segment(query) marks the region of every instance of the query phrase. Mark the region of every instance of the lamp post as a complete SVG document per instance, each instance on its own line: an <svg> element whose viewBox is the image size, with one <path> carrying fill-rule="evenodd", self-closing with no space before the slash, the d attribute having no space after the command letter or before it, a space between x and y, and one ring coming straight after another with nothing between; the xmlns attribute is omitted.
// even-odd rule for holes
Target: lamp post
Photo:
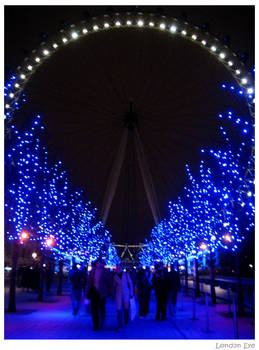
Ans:
<svg viewBox="0 0 259 350"><path fill-rule="evenodd" d="M211 301L212 305L215 305L216 303L215 283L215 274L214 259L214 255L212 251L210 251L209 256L210 256L209 260L210 272L210 283L211 297Z"/></svg>
<svg viewBox="0 0 259 350"><path fill-rule="evenodd" d="M214 259L214 255L211 249L210 248L209 255L209 265L210 281L211 301L212 305L215 305L216 303L215 283L215 276ZM208 247L206 243L201 243L200 248L204 251L208 249Z"/></svg>
<svg viewBox="0 0 259 350"><path fill-rule="evenodd" d="M43 301L43 297L44 279L44 273L43 266L45 259L44 255L41 251L40 255L39 270L39 286L38 297L38 301ZM46 240L45 244L48 248L52 248L55 244L55 241L54 236L50 235Z"/></svg>
<svg viewBox="0 0 259 350"><path fill-rule="evenodd" d="M18 258L20 245L27 241L29 238L29 234L25 231L23 231L20 236L18 241L14 241L12 247L12 268L10 282L9 291L8 312L16 312L16 284L17 264Z"/></svg>
<svg viewBox="0 0 259 350"><path fill-rule="evenodd" d="M194 265L195 281L195 296L198 297L200 296L200 286L199 269L198 259L196 256L194 259Z"/></svg>
<svg viewBox="0 0 259 350"><path fill-rule="evenodd" d="M185 287L187 293L188 290L188 261L186 255L185 257Z"/></svg>
<svg viewBox="0 0 259 350"><path fill-rule="evenodd" d="M236 281L237 295L238 313L239 316L243 316L245 314L244 305L244 300L242 286L240 271L239 253L238 250L235 254L236 275Z"/></svg>
<svg viewBox="0 0 259 350"><path fill-rule="evenodd" d="M43 301L43 288L44 280L43 269L44 257L42 252L41 251L39 262L39 282L38 297L38 301Z"/></svg>
<svg viewBox="0 0 259 350"><path fill-rule="evenodd" d="M9 291L9 295L8 312L16 312L16 275L17 263L19 251L19 246L17 242L13 242L12 251L12 266L10 282Z"/></svg>
<svg viewBox="0 0 259 350"><path fill-rule="evenodd" d="M63 276L63 260L59 259L58 264L59 264L58 279L57 296L62 296L62 292Z"/></svg>

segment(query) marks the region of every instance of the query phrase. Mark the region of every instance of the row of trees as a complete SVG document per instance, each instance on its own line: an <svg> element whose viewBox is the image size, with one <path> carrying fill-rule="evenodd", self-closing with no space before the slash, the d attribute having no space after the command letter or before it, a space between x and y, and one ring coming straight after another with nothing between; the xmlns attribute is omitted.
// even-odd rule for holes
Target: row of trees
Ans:
<svg viewBox="0 0 259 350"><path fill-rule="evenodd" d="M29 240L33 245L37 245L43 259L46 252L51 253L57 260L61 261L66 258L73 259L87 265L99 257L104 257L107 265L113 266L120 262L116 250L112 245L110 233L96 217L96 210L89 201L86 201L83 191L73 188L69 183L68 177L61 161L53 164L49 161L48 152L42 143L41 138L44 128L41 124L39 115L34 119L30 129L22 132L16 129L15 125L11 126L11 138L7 140L6 148L5 171L5 231L8 239L13 242L13 275L15 275L19 246ZM11 294L15 292L15 285L13 285ZM15 276L13 276L11 284L15 282ZM10 304L15 305L14 301Z"/></svg>
<svg viewBox="0 0 259 350"><path fill-rule="evenodd" d="M170 264L184 255L194 255L203 250L211 250L212 252L219 248L228 249L236 251L245 237L245 232L251 230L254 225L254 184L252 179L243 182L244 171L240 154L229 150L226 152L209 152L207 161L201 160L199 175L198 177L193 176L188 165L186 167L189 183L185 188L185 194L175 202L169 202L169 216L154 227L151 233L150 239L146 242L147 246L141 254L141 263L144 265L150 265L156 260L161 260L166 264ZM211 167L207 166L211 160Z"/></svg>
<svg viewBox="0 0 259 350"><path fill-rule="evenodd" d="M181 259L187 259L191 256L197 259L199 254L209 253L212 279L214 278L213 265L213 253L218 249L229 250L237 254L241 244L246 238L246 233L254 230L255 205L254 184L254 161L253 146L254 140L252 123L242 120L230 111L225 117L226 122L233 122L234 127L228 125L227 130L220 125L220 131L223 137L223 142L216 150L210 149L201 149L201 159L198 174L194 175L191 171L189 165L186 165L187 184L184 188L183 195L175 201L170 201L168 207L168 216L154 227L144 249L140 254L140 261L142 265L152 266L157 261L162 261L165 265L172 264ZM240 126L240 141L235 143L233 139L233 133L237 133ZM219 119L224 119L223 114L219 114ZM215 303L215 292L212 299ZM199 271L195 271L196 276Z"/></svg>

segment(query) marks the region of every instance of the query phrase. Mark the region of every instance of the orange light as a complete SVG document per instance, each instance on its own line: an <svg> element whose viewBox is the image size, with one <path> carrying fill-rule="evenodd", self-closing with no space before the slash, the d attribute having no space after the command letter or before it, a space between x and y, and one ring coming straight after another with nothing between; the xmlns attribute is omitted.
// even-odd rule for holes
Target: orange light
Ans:
<svg viewBox="0 0 259 350"><path fill-rule="evenodd" d="M200 247L202 250L206 250L207 248L207 244L203 243L200 245Z"/></svg>
<svg viewBox="0 0 259 350"><path fill-rule="evenodd" d="M21 240L24 240L28 238L29 236L27 232L23 231L21 234L21 237L20 235Z"/></svg>
<svg viewBox="0 0 259 350"><path fill-rule="evenodd" d="M48 238L46 242L49 247L50 245L50 247L54 245L55 243L54 239L52 238Z"/></svg>
<svg viewBox="0 0 259 350"><path fill-rule="evenodd" d="M232 239L230 235L231 234L226 234L224 237L225 241L230 242L232 241Z"/></svg>

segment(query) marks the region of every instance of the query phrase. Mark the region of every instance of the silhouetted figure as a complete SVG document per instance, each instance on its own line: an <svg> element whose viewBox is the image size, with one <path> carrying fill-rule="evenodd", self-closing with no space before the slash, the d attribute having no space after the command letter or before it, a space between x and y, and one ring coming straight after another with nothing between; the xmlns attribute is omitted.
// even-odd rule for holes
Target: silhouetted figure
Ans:
<svg viewBox="0 0 259 350"><path fill-rule="evenodd" d="M176 308L177 294L180 290L181 288L180 281L180 277L178 272L173 269L173 270L170 271L168 275L169 277L169 292L168 299L169 311L171 315L171 316L176 312Z"/></svg>
<svg viewBox="0 0 259 350"><path fill-rule="evenodd" d="M87 298L91 300L91 310L92 318L94 326L94 330L97 330L103 328L105 317L105 313L106 299L110 293L111 277L109 272L104 267L104 262L102 259L98 259L94 264L93 268L90 272L88 277L87 284L86 294Z"/></svg>
<svg viewBox="0 0 259 350"><path fill-rule="evenodd" d="M130 275L132 282L133 286L133 290L135 290L137 282L137 273L135 269L131 266L130 265L127 269L127 271Z"/></svg>
<svg viewBox="0 0 259 350"><path fill-rule="evenodd" d="M87 267L85 265L82 269L83 283L83 294L86 298L86 290L88 275Z"/></svg>
<svg viewBox="0 0 259 350"><path fill-rule="evenodd" d="M155 272L152 280L153 286L155 290L155 294L157 303L156 320L158 321L162 321L166 320L166 312L168 299L169 287L169 282L168 273L166 269L164 269L162 264L156 264L155 268Z"/></svg>
<svg viewBox="0 0 259 350"><path fill-rule="evenodd" d="M83 283L82 278L82 273L78 268L76 264L73 264L73 266L69 273L68 277L71 284L71 300L73 311L73 315L77 315L77 314L79 310L80 302L82 295L82 287Z"/></svg>
<svg viewBox="0 0 259 350"><path fill-rule="evenodd" d="M117 313L118 326L119 328L123 327L123 313L124 315L124 324L126 325L129 321L129 314L130 298L133 297L133 286L131 278L129 273L128 272L124 272L121 266L120 265L116 267L116 272L113 279L114 283L115 297Z"/></svg>
<svg viewBox="0 0 259 350"><path fill-rule="evenodd" d="M139 303L139 312L140 318L142 318L146 317L146 316L149 311L149 304L151 288L147 274L148 274L146 270L142 269L138 272L137 277L137 285L136 283Z"/></svg>

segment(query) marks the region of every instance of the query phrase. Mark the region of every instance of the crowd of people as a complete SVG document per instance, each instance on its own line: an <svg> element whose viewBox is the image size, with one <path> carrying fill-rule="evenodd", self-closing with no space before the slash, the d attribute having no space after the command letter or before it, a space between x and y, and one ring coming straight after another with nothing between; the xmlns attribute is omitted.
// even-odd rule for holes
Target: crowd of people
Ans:
<svg viewBox="0 0 259 350"><path fill-rule="evenodd" d="M99 259L94 262L91 272L86 276L85 270L81 269L74 263L68 275L71 287L71 301L74 316L78 313L81 299L85 298L85 304L89 306L92 317L93 325L96 331L102 329L104 325L105 317L106 301L110 296L114 301L115 306L117 313L117 320L118 328L122 328L128 324L129 320L134 318L136 313L136 307L135 298L138 302L138 312L141 319L145 318L149 312L149 306L152 288L155 292L156 302L156 321L166 321L167 309L172 316L176 311L176 306L177 294L180 289L180 278L178 272L173 269L169 272L161 263L156 264L153 271L141 268L137 270L131 267L124 269L119 265L112 271L105 269L105 265L103 259Z"/></svg>

